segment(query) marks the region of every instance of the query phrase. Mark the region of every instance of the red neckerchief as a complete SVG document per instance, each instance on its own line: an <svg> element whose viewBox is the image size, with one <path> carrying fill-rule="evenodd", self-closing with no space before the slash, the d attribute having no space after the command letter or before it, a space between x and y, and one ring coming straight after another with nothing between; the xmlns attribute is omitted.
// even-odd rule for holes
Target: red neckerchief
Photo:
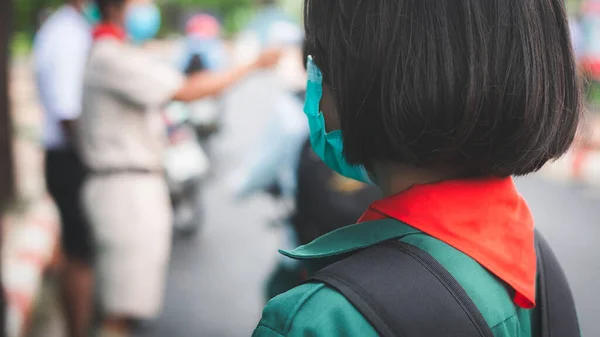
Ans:
<svg viewBox="0 0 600 337"><path fill-rule="evenodd" d="M529 309L535 307L536 281L536 255L534 241L534 221L526 202L517 191L511 178L488 178L484 179L447 181L428 185L417 185L402 193L374 202L358 222L363 222L387 218L394 218L426 233L454 247L472 258L513 288L516 292L514 302L521 307Z"/></svg>
<svg viewBox="0 0 600 337"><path fill-rule="evenodd" d="M120 41L126 41L127 36L123 28L122 28L117 25L110 23L102 22L94 27L93 32L93 38L95 41L100 39L107 38L111 38L116 39Z"/></svg>

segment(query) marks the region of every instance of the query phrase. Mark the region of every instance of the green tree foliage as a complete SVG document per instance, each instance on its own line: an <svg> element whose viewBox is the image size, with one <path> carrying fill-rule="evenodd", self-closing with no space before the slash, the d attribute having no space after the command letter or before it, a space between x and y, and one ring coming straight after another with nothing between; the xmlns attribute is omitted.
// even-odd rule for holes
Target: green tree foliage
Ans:
<svg viewBox="0 0 600 337"><path fill-rule="evenodd" d="M201 7L224 13L234 11L239 7L249 7L254 2L251 0L168 0L163 2L172 3L176 3L182 6Z"/></svg>
<svg viewBox="0 0 600 337"><path fill-rule="evenodd" d="M12 0L13 4L13 19L14 31L30 35L35 32L45 12L43 11L58 7L64 0Z"/></svg>

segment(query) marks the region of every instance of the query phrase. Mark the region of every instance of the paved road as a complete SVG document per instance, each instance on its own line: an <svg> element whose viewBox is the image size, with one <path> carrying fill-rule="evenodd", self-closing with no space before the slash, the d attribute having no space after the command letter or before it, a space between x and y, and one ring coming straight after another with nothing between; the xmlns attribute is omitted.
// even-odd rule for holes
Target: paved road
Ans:
<svg viewBox="0 0 600 337"><path fill-rule="evenodd" d="M258 137L267 114L269 98L274 84L263 78L254 78L235 90L227 100L226 130L217 143L215 153L217 165L215 179L205 188L207 212L204 227L200 236L195 240L175 242L166 294L166 306L162 317L155 322L149 323L139 337L171 336L184 337L236 337L249 336L259 318L262 305L262 283L275 261L279 235L266 224L274 212L273 205L267 198L258 197L243 203L234 202L222 179ZM584 333L588 336L600 336L600 331L594 319L600 317L600 294L595 287L600 279L600 249L591 241L600 237L600 194L569 185L558 185L535 176L518 181L519 188L528 199L537 219L538 224L554 247L568 274L574 289Z"/></svg>
<svg viewBox="0 0 600 337"><path fill-rule="evenodd" d="M600 336L600 327L597 320L600 316L600 293L597 288L600 283L600 248L597 242L600 237L600 190L587 188L582 186L565 185L548 181L537 177L530 177L518 181L518 185L521 192L527 199L534 213L537 225L542 231L557 255L569 279L575 297L584 336Z"/></svg>
<svg viewBox="0 0 600 337"><path fill-rule="evenodd" d="M278 85L264 76L257 76L243 83L226 98L225 128L220 137L214 141L213 153L215 158L214 177L206 187L204 197L206 208L204 226L196 241L177 240L174 247L166 294L166 306L162 317L156 322L149 324L140 336L149 337L159 336L196 337L200 336L215 337L235 337L249 336L257 323L263 306L262 283L277 259L278 233L268 224L275 214L272 202L266 197L258 197L242 202L234 201L223 179L242 159L245 151L258 141L269 112L269 103Z"/></svg>

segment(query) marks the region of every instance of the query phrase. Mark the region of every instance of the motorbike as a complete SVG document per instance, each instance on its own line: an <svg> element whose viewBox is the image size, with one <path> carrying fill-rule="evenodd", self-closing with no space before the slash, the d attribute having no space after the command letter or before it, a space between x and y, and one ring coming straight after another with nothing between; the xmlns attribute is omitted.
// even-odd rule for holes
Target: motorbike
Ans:
<svg viewBox="0 0 600 337"><path fill-rule="evenodd" d="M210 161L202 145L196 128L185 113L186 107L179 103L173 103L167 109L164 114L168 132L168 144L165 157L165 171L172 204L174 217L174 234L181 237L190 237L195 235L201 227L203 214L202 197L202 185L210 169Z"/></svg>
<svg viewBox="0 0 600 337"><path fill-rule="evenodd" d="M220 97L209 97L190 103L173 102L167 108L164 114L168 132L169 144L165 158L166 176L170 193L174 215L174 232L176 236L185 237L193 237L201 228L203 219L202 188L207 179L210 172L210 152L209 141L220 130L222 111L222 101ZM217 70L222 67L226 57L224 45L218 37L219 25L215 18L205 14L195 15L190 19L187 26L183 52L180 57L179 67L187 75L192 75L197 72Z"/></svg>

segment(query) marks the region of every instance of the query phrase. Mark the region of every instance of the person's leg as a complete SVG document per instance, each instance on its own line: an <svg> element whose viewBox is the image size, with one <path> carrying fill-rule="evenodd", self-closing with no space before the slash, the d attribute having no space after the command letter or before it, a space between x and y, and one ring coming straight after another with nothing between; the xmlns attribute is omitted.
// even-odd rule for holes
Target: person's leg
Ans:
<svg viewBox="0 0 600 337"><path fill-rule="evenodd" d="M72 337L85 337L89 336L89 332L93 305L93 270L88 262L66 257L61 268L60 287L63 306L65 314L68 333Z"/></svg>
<svg viewBox="0 0 600 337"><path fill-rule="evenodd" d="M96 260L99 296L102 313L102 320L100 324L100 336L130 336L134 327L133 322L155 318L161 309L164 283L170 248L172 219L167 187L162 177L150 175L125 175L96 179L86 190L85 200L92 215L95 237L102 248L98 253Z"/></svg>
<svg viewBox="0 0 600 337"><path fill-rule="evenodd" d="M93 307L93 284L94 278L91 262L93 255L89 228L80 206L80 192L84 177L84 170L76 155L69 152L48 152L46 160L46 177L48 189L56 204L61 218L62 232L61 240L63 255L60 271L60 290L67 328L68 336L73 337L88 337Z"/></svg>

